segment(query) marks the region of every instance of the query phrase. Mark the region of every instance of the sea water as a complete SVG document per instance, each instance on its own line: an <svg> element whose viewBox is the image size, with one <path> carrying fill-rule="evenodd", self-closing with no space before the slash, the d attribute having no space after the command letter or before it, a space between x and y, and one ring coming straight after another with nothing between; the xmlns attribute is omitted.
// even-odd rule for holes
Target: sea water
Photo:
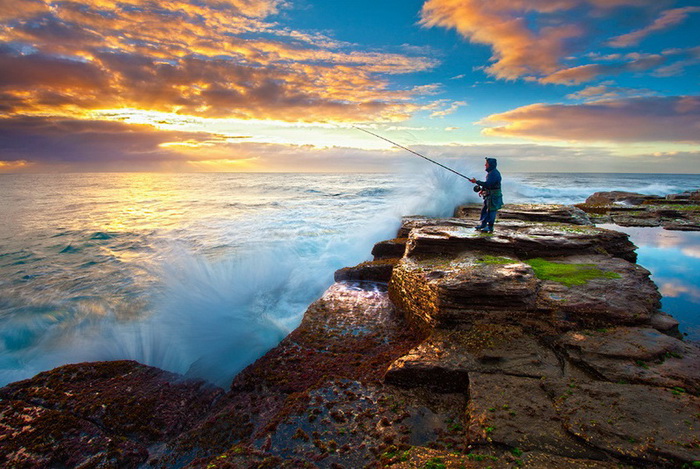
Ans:
<svg viewBox="0 0 700 469"><path fill-rule="evenodd" d="M0 175L0 385L64 364L85 361L131 359L226 386L237 372L273 347L299 323L306 308L332 284L334 270L368 260L373 243L395 236L402 215L450 216L456 204L478 201L470 183L440 168L423 166L419 170L392 174L248 174L232 173L154 174L135 173ZM700 187L700 175L504 174L505 202L578 203L597 190L623 190L662 195ZM660 255L641 245L639 262L663 280L664 310L682 319L682 326L692 339L699 339L696 309L700 302L700 291L687 271L697 272L700 244L697 233L684 233L673 249L673 265L687 263L677 271L655 273ZM464 167L461 171L480 176L482 169Z"/></svg>

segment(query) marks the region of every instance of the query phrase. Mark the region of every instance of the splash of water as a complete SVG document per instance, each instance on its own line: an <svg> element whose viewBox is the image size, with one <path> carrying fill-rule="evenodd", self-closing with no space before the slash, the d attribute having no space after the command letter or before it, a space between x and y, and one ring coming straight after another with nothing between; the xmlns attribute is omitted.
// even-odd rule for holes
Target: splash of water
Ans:
<svg viewBox="0 0 700 469"><path fill-rule="evenodd" d="M171 371L206 379L225 387L235 374L273 347L299 323L307 306L321 295L330 284L335 270L367 260L373 244L380 240L394 237L403 215L451 216L455 206L468 200L477 201L470 185L460 178L439 168L427 168L423 172L405 174L406 184L389 208L376 213L361 226L354 226L332 233L314 231L300 232L293 237L257 245L249 244L234 256L213 259L174 243L158 264L149 268L157 279L149 295L148 304L140 316L128 319L116 313L117 307L100 298L85 299L82 303L85 312L59 315L54 309L38 315L36 311L4 329L0 382L4 383L28 377L40 371L67 363L103 360L130 359Z"/></svg>

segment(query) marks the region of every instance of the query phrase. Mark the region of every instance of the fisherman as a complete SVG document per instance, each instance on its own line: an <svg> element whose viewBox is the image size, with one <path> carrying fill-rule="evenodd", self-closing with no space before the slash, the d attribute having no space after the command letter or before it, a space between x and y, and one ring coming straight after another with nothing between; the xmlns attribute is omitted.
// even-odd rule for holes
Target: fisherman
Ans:
<svg viewBox="0 0 700 469"><path fill-rule="evenodd" d="M473 178L469 178L470 182L474 183L481 187L480 193L484 199L484 204L481 212L480 223L475 229L486 233L492 233L498 210L503 206L503 201L501 189L501 184L502 178L500 172L496 169L497 165L497 159L486 157L485 168L487 172L487 176L485 181L480 181Z"/></svg>

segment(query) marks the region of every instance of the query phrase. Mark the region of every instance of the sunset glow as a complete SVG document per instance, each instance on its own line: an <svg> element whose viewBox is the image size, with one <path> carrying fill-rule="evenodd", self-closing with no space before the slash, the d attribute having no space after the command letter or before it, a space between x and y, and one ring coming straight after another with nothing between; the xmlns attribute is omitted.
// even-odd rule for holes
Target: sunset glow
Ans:
<svg viewBox="0 0 700 469"><path fill-rule="evenodd" d="M188 0L94 0L75 2L43 0L4 0L0 18L0 172L97 171L388 171L401 155L387 143L352 129L364 125L405 145L419 147L434 156L454 159L496 155L512 171L700 172L700 5L673 0L417 0L382 2L341 2L261 0L192 1Z"/></svg>

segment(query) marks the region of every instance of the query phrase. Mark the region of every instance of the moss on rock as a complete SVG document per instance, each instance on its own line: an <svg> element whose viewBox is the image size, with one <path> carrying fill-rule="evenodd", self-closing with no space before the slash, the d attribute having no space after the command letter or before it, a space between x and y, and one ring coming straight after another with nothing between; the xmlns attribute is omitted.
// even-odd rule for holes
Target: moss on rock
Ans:
<svg viewBox="0 0 700 469"><path fill-rule="evenodd" d="M599 278L613 279L620 278L619 274L615 272L604 271L598 268L593 264L571 264L548 261L541 258L535 258L524 261L532 267L537 277L542 280L548 280L560 283L568 287L576 285L582 285L591 280Z"/></svg>

